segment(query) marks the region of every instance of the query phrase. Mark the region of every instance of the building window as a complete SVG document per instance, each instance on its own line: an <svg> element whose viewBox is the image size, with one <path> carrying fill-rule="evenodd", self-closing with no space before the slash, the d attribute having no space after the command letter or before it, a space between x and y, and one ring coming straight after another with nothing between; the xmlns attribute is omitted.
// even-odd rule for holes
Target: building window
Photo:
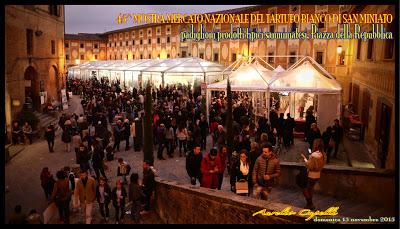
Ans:
<svg viewBox="0 0 400 229"><path fill-rule="evenodd" d="M151 44L151 39L148 39L148 44Z"/></svg>
<svg viewBox="0 0 400 229"><path fill-rule="evenodd" d="M140 39L140 45L144 44L143 43L142 39L141 41Z"/></svg>
<svg viewBox="0 0 400 229"><path fill-rule="evenodd" d="M112 58L111 54L109 57L110 61Z"/></svg>
<svg viewBox="0 0 400 229"><path fill-rule="evenodd" d="M27 50L27 55L32 55L33 53L33 30L29 29L26 30L26 34Z"/></svg>
<svg viewBox="0 0 400 229"><path fill-rule="evenodd" d="M51 52L54 56L55 52L55 41L53 40L51 40Z"/></svg>
<svg viewBox="0 0 400 229"><path fill-rule="evenodd" d="M275 25L270 25L269 30L269 31L273 33L274 31L275 33Z"/></svg>
<svg viewBox="0 0 400 229"><path fill-rule="evenodd" d="M52 15L56 16L60 16L60 11L58 5L49 5L49 14Z"/></svg>
<svg viewBox="0 0 400 229"><path fill-rule="evenodd" d="M65 48L69 48L69 43L67 42L65 42Z"/></svg>
<svg viewBox="0 0 400 229"><path fill-rule="evenodd" d="M157 38L157 44L160 44L160 38Z"/></svg>
<svg viewBox="0 0 400 229"><path fill-rule="evenodd" d="M84 48L84 44L82 43L80 43L80 48Z"/></svg>
<svg viewBox="0 0 400 229"><path fill-rule="evenodd" d="M219 61L218 58L219 60L218 56L219 57L218 53L214 53L214 62L218 62Z"/></svg>
<svg viewBox="0 0 400 229"><path fill-rule="evenodd" d="M80 58L82 60L84 60L84 55L81 55Z"/></svg>
<svg viewBox="0 0 400 229"><path fill-rule="evenodd" d="M120 46L122 46L122 41L120 41Z"/></svg>
<svg viewBox="0 0 400 229"><path fill-rule="evenodd" d="M97 60L97 55L94 55L94 59Z"/></svg>
<svg viewBox="0 0 400 229"><path fill-rule="evenodd" d="M316 52L316 62L319 64L323 64L323 52Z"/></svg>
<svg viewBox="0 0 400 229"><path fill-rule="evenodd" d="M151 59L151 54L149 54L148 57L148 59Z"/></svg>
<svg viewBox="0 0 400 229"><path fill-rule="evenodd" d="M157 57L160 58L160 54L158 54Z"/></svg>
<svg viewBox="0 0 400 229"><path fill-rule="evenodd" d="M199 56L201 59L204 59L204 53L200 53Z"/></svg>
<svg viewBox="0 0 400 229"><path fill-rule="evenodd" d="M143 59L143 55L141 53L140 55L140 59Z"/></svg>
<svg viewBox="0 0 400 229"><path fill-rule="evenodd" d="M98 44L94 44L94 48L97 49L98 49Z"/></svg>
<svg viewBox="0 0 400 229"><path fill-rule="evenodd" d="M268 63L274 63L274 56L273 58L274 53L273 52L269 52L271 53L268 53Z"/></svg>
<svg viewBox="0 0 400 229"><path fill-rule="evenodd" d="M362 40L358 40L357 49L357 60L360 60L361 48Z"/></svg>
<svg viewBox="0 0 400 229"><path fill-rule="evenodd" d="M296 57L292 57L296 55L296 53L294 52L290 52L291 57L289 58L289 62L290 64L294 64L296 61Z"/></svg>
<svg viewBox="0 0 400 229"><path fill-rule="evenodd" d="M126 56L127 61L129 58L128 53Z"/></svg>
<svg viewBox="0 0 400 229"><path fill-rule="evenodd" d="M126 41L126 46L128 46L128 41Z"/></svg>
<svg viewBox="0 0 400 229"><path fill-rule="evenodd" d="M170 58L170 54L167 54L167 58Z"/></svg>
<svg viewBox="0 0 400 229"><path fill-rule="evenodd" d="M170 43L170 37L167 37L167 43Z"/></svg>
<svg viewBox="0 0 400 229"><path fill-rule="evenodd" d="M151 30L148 30L148 34L151 34Z"/></svg>
<svg viewBox="0 0 400 229"><path fill-rule="evenodd" d="M132 40L132 45L135 45L135 40Z"/></svg>
<svg viewBox="0 0 400 229"><path fill-rule="evenodd" d="M66 55L66 60L69 60L69 55Z"/></svg>
<svg viewBox="0 0 400 229"><path fill-rule="evenodd" d="M135 59L135 55L134 56L133 54L132 59Z"/></svg>
<svg viewBox="0 0 400 229"><path fill-rule="evenodd" d="M170 32L170 27L167 27L167 32Z"/></svg>
<svg viewBox="0 0 400 229"><path fill-rule="evenodd" d="M394 52L395 39L389 39L385 40L384 58L385 59L392 59L394 55L393 56ZM390 32L394 33L394 23L390 23L387 31Z"/></svg>
<svg viewBox="0 0 400 229"><path fill-rule="evenodd" d="M373 51L373 39L368 39L368 48L367 55L367 59L372 59Z"/></svg>
<svg viewBox="0 0 400 229"><path fill-rule="evenodd" d="M234 53L233 52L231 61L234 62L236 61L237 57L236 53Z"/></svg>
<svg viewBox="0 0 400 229"><path fill-rule="evenodd" d="M186 51L182 51L182 58L185 58L186 56Z"/></svg>
<svg viewBox="0 0 400 229"><path fill-rule="evenodd" d="M115 53L114 57L115 61L117 58Z"/></svg>

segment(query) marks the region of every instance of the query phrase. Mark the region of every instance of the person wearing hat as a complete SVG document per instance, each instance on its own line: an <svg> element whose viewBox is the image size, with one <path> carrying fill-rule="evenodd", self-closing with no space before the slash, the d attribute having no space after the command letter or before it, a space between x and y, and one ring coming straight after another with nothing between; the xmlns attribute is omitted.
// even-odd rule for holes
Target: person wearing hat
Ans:
<svg viewBox="0 0 400 229"><path fill-rule="evenodd" d="M218 155L218 151L216 148L212 148L210 152L203 159L201 163L201 175L202 173L201 182L201 187L209 188L214 189L218 189L219 185L219 181L218 172L222 170L221 166L221 162L219 157Z"/></svg>

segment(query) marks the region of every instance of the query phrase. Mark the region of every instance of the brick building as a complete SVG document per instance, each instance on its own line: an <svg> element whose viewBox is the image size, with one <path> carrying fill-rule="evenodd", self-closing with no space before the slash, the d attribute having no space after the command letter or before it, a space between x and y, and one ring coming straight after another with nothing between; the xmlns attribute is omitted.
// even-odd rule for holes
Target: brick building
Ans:
<svg viewBox="0 0 400 229"><path fill-rule="evenodd" d="M8 134L11 130L11 122L22 108L27 96L33 100L33 108L38 111L41 111L44 105L41 101L40 95L47 94L47 98L51 101L60 101L61 89L65 88L64 43L64 6L60 5L7 5L5 9L5 95L6 99L5 104L5 121Z"/></svg>
<svg viewBox="0 0 400 229"><path fill-rule="evenodd" d="M105 60L107 59L106 52L107 52L106 47L107 43L106 42L106 37L102 34L94 34L81 33L77 34L65 34L65 45L64 43L65 51L65 56L66 66L68 67L83 63L88 61Z"/></svg>

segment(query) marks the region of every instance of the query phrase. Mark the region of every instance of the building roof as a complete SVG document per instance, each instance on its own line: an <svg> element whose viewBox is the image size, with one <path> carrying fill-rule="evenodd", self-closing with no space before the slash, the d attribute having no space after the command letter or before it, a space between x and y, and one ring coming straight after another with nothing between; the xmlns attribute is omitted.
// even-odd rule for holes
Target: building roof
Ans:
<svg viewBox="0 0 400 229"><path fill-rule="evenodd" d="M102 41L106 42L107 41L106 37L102 34L98 33L93 34L87 33L80 33L76 34L65 34L64 39L67 40L80 40L97 41Z"/></svg>
<svg viewBox="0 0 400 229"><path fill-rule="evenodd" d="M250 10L262 7L264 6L256 5L258 6L253 6L237 8L220 11L205 13L203 14L215 14L219 13L228 14L232 14L248 10ZM104 35L107 35L111 33L122 32L129 30L135 29L139 29L148 27L153 26L160 25L160 23L147 23L149 24L144 24L130 27L116 30L109 31L104 33ZM167 22L166 24L168 24Z"/></svg>

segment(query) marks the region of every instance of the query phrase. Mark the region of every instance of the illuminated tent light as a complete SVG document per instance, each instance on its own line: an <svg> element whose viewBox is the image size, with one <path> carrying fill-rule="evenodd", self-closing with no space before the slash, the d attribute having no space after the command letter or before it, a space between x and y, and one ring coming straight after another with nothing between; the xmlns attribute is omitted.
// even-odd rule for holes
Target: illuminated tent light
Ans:
<svg viewBox="0 0 400 229"><path fill-rule="evenodd" d="M230 79L232 91L267 91L270 83L273 81L275 74L274 72L264 68L263 66L254 64L250 64L244 63L236 70L231 73L229 77ZM225 80L206 86L211 90L226 90L227 84L227 79L223 79Z"/></svg>
<svg viewBox="0 0 400 229"><path fill-rule="evenodd" d="M333 78L322 73L316 69L316 68L310 61L306 60L295 68L279 73L275 81L271 83L270 87L271 91L275 91L278 92L282 91L301 92L322 93L335 94L340 94L342 89L338 82Z"/></svg>

